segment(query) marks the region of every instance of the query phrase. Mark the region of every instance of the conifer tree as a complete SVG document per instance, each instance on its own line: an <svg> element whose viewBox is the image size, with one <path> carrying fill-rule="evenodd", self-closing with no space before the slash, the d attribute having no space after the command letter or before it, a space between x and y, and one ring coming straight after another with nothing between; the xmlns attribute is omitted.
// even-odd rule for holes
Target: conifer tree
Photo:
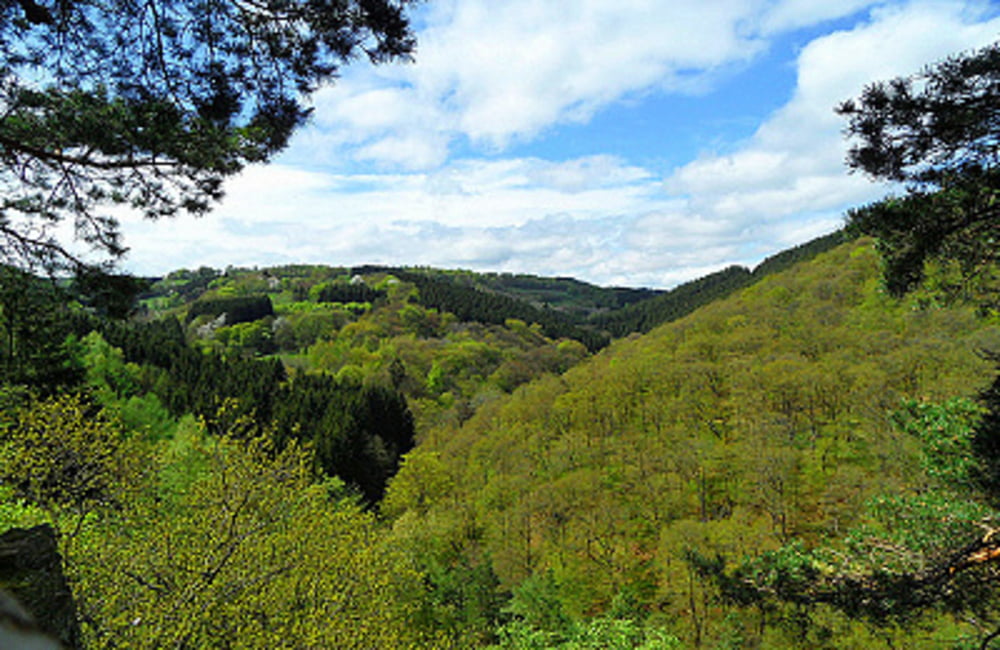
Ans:
<svg viewBox="0 0 1000 650"><path fill-rule="evenodd" d="M886 280L889 289L898 295L914 287L923 277L924 262L937 257L958 262L968 276L980 274L997 261L1000 220L997 203L1000 188L1000 42L980 50L953 56L916 74L870 84L857 99L846 101L836 111L848 119L846 134L855 139L846 159L850 168L876 179L906 184L906 195L894 196L849 213L849 222L857 229L877 237L886 260Z"/></svg>
<svg viewBox="0 0 1000 650"><path fill-rule="evenodd" d="M153 219L185 213L202 214L223 195L223 181L249 164L269 160L307 118L306 96L335 77L341 64L364 55L375 64L409 56L415 44L404 9L411 0L294 0L217 2L98 0L21 0L0 5L0 175L5 189L0 202L0 259L21 265L76 268L83 262L53 234L60 221L73 220L76 237L112 259L125 251L117 223L106 208L125 205Z"/></svg>

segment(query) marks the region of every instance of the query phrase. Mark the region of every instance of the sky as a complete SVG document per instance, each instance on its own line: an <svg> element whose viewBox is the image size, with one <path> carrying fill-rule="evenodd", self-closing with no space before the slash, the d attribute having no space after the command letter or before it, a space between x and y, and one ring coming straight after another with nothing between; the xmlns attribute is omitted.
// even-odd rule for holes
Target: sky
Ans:
<svg viewBox="0 0 1000 650"><path fill-rule="evenodd" d="M181 268L276 265L302 263L348 266L371 263L573 277L599 285L668 288L736 263L751 267L770 255L839 228L846 209L880 198L893 189L845 168L844 122L832 109L873 81L910 74L949 55L987 45L1000 38L1000 2L980 0L428 0L411 12L418 43L413 62L374 66L358 61L342 69L339 81L312 96L313 118L270 165L250 167L228 183L226 198L208 216L149 222L126 215L121 226L129 252L121 268L142 275L158 275Z"/></svg>

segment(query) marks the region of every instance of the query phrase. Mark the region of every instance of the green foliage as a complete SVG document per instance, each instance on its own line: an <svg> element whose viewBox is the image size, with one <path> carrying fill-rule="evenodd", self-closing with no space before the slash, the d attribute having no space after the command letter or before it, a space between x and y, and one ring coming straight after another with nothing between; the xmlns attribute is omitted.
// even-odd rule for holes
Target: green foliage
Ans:
<svg viewBox="0 0 1000 650"><path fill-rule="evenodd" d="M426 555L417 555L420 565L424 572L429 612L435 629L446 633L459 644L479 646L492 637L499 620L503 617L502 610L507 595L499 588L498 580L488 562L469 563L457 553L450 564L444 564Z"/></svg>
<svg viewBox="0 0 1000 650"><path fill-rule="evenodd" d="M316 284L310 291L310 298L316 302L337 303L349 303L353 302L360 303L373 302L385 296L385 292L370 287L362 282L352 282L346 283L340 282Z"/></svg>
<svg viewBox="0 0 1000 650"><path fill-rule="evenodd" d="M123 350L114 348L95 332L85 337L90 350L85 356L92 383L98 387L98 395L111 395L103 402L136 430L144 431L147 437L167 436L175 419L189 413L204 418L211 433L224 432L235 418L250 416L263 423L271 423L275 442L280 446L292 440L315 444L317 470L340 478L360 490L370 505L380 500L387 480L395 472L400 456L413 446L414 424L405 398L390 386L348 380L342 381L330 375L300 374L290 380L280 360L258 360L201 353L187 346L177 321L107 327L104 333ZM228 405L220 419L220 405Z"/></svg>
<svg viewBox="0 0 1000 650"><path fill-rule="evenodd" d="M525 623L528 629L544 630L554 634L564 633L573 626L574 618L562 601L563 593L557 578L550 572L529 576L514 588L511 601L506 610Z"/></svg>
<svg viewBox="0 0 1000 650"><path fill-rule="evenodd" d="M386 483L396 470L401 456L412 448L414 437L413 421L405 400L399 393L388 387L358 385L351 381L341 381L327 375L299 375L291 383L279 389L274 409L275 437L282 443L293 439L312 443L318 467L330 476L336 476L358 488L369 504L376 503L382 498Z"/></svg>
<svg viewBox="0 0 1000 650"><path fill-rule="evenodd" d="M520 296L535 299L544 292L556 302L554 292L563 289L572 294L561 317L580 324L581 316L606 306L630 304L628 309L606 313L607 327L612 321L626 323L620 333L649 328L663 319L673 319L737 287L815 255L842 240L843 234L835 233L777 255L761 264L751 275L744 271L734 274L742 279L732 286L707 280L669 293L645 292L625 295L621 290L598 290L568 280L438 271L426 269L405 270L366 266L355 270L308 267L259 271L231 270L212 281L214 296L224 291L243 296L247 279L266 277L273 286L294 282L302 297L316 297L331 287L372 287L382 297L362 311L350 311L344 303L326 304L291 300L277 304L277 316L267 329L268 320L256 324L217 328L198 344L229 356L252 356L279 350L285 363L303 370L321 370L341 377L393 386L406 394L421 431L466 420L479 406L515 389L545 372L562 373L588 355L573 338L551 341L544 320L539 324L537 304L526 310L522 301L510 317L490 302L489 318L504 323L492 325L460 320L456 315L427 305L421 290L433 297L440 287L449 287L457 309L471 309L478 301L497 300L514 306ZM362 273L365 282L348 283Z"/></svg>
<svg viewBox="0 0 1000 650"><path fill-rule="evenodd" d="M73 280L70 292L82 305L103 317L119 319L127 318L135 312L139 295L152 284L147 280L124 274L110 274L93 268L83 268L78 270Z"/></svg>
<svg viewBox="0 0 1000 650"><path fill-rule="evenodd" d="M985 527L997 517L991 510L973 501L957 499L953 493L941 491L929 491L924 494L879 496L870 501L867 507L868 522L846 536L845 545L848 553L859 559L867 569L897 573L919 573L950 561L962 546L982 536Z"/></svg>
<svg viewBox="0 0 1000 650"><path fill-rule="evenodd" d="M419 301L423 306L454 314L460 320L499 325L512 318L541 325L543 334L551 338L569 337L580 341L592 351L602 348L609 342L607 336L583 326L568 314L546 307L539 307L519 299L500 293L453 281L446 276L415 270L391 269L394 276L417 287L419 294ZM361 267L357 272L383 271L382 267Z"/></svg>
<svg viewBox="0 0 1000 650"><path fill-rule="evenodd" d="M746 613L685 560L684 549L697 549L703 556L752 557L800 539L803 544L843 538L845 529L860 526L865 503L877 495L925 490L936 480L922 475L922 464L937 462L941 481L975 469L957 462L971 438L972 413L956 402L932 453L921 453L919 436L900 434L887 414L904 400L970 395L989 381L989 364L972 350L997 341L999 331L971 307L949 306L921 309L917 302L896 302L880 288L878 258L869 240L842 245L639 338L622 341L561 375L537 379L506 397L483 403L465 423L444 423L424 434L415 464L404 464L385 497L401 536L460 517L462 529L479 531L457 546L469 561L489 558L501 588L516 593L526 618L550 612L549 620L610 615L620 594L632 593L632 610L662 621L665 629L693 644L740 638L749 646L771 635L769 610ZM942 539L960 530L980 511L971 507L934 534ZM860 639L871 638L825 609L824 630L851 630ZM932 504L913 502L911 516L933 518ZM524 600L538 579L552 598ZM935 412L916 407L909 417L934 423ZM805 581L806 557L787 580ZM528 620L531 631L554 632L536 620ZM792 639L805 628L789 623L787 634ZM819 630L804 637L824 644Z"/></svg>
<svg viewBox="0 0 1000 650"><path fill-rule="evenodd" d="M909 401L895 414L895 421L900 430L918 438L921 445L923 470L938 488L958 492L968 492L976 487L976 480L981 472L981 460L974 452L975 431L984 409L970 400L958 398L939 404Z"/></svg>
<svg viewBox="0 0 1000 650"><path fill-rule="evenodd" d="M252 322L243 322L216 329L212 338L219 344L220 352L226 356L240 356L253 357L266 355L272 353L276 350L274 330L273 325L265 320L256 320Z"/></svg>
<svg viewBox="0 0 1000 650"><path fill-rule="evenodd" d="M570 278L561 277L555 278L505 273L486 273L458 270L442 270L422 267L402 269L388 267L367 266L354 269L355 273L389 273L389 277L421 285L423 276L433 281L448 283L464 289L472 289L504 296L535 307L550 308L579 322L598 312L616 309L654 297L659 294L659 290L610 287L598 287Z"/></svg>
<svg viewBox="0 0 1000 650"><path fill-rule="evenodd" d="M174 426L174 419L155 393L145 392L146 379L142 370L137 364L125 362L122 350L113 347L95 330L86 335L80 342L80 363L85 373L85 379L95 398L108 413L113 413L127 431L152 439L167 436Z"/></svg>
<svg viewBox="0 0 1000 650"><path fill-rule="evenodd" d="M279 317L274 321L274 343L280 350L293 352L302 351L318 341L334 338L339 330L345 325L355 319L355 315L342 306L319 305L308 303L294 303L282 306Z"/></svg>
<svg viewBox="0 0 1000 650"><path fill-rule="evenodd" d="M150 490L91 521L64 548L89 647L215 647L235 644L247 648L299 647L435 647L434 639L412 624L424 594L420 576L401 553L380 542L375 519L344 498L338 484L312 483L310 454L296 443L273 449L269 436L254 435L238 424L241 438L189 436L185 445L165 457L156 474L173 480L148 484Z"/></svg>
<svg viewBox="0 0 1000 650"><path fill-rule="evenodd" d="M545 278L522 274L454 272L450 275L454 280L506 295L536 305L546 305L560 311L583 316L603 310L612 310L652 298L661 292L651 289L638 289L618 287L602 288L567 277Z"/></svg>
<svg viewBox="0 0 1000 650"><path fill-rule="evenodd" d="M134 364L127 364L124 360L124 355L120 349L112 347L95 329L80 340L80 361L85 373L86 382L95 390L99 399L106 403L114 400L136 396L140 390L139 367Z"/></svg>
<svg viewBox="0 0 1000 650"><path fill-rule="evenodd" d="M911 493L876 496L867 503L863 520L837 543L808 550L798 541L727 570L721 555L712 560L695 551L689 558L700 574L716 580L726 598L743 606L766 607L793 602L807 621L815 615L820 605L828 605L854 619L869 621L880 627L913 627L935 616L935 610L957 617L968 614L988 622L996 616L995 580L996 534L1000 514L975 499L975 456L971 441L982 410L967 400L952 400L940 405L908 402L895 418L898 428L920 439L924 470L931 487ZM985 647L996 633L979 631Z"/></svg>
<svg viewBox="0 0 1000 650"><path fill-rule="evenodd" d="M0 264L0 370L4 384L28 384L44 392L51 392L60 386L74 383L79 378L71 361L72 354L66 338L71 334L70 317L64 296L51 280L42 279L11 266Z"/></svg>
<svg viewBox="0 0 1000 650"><path fill-rule="evenodd" d="M151 287L151 295L168 297L172 296L187 300L193 300L206 290L210 283L220 275L219 271L208 267L201 267L194 271L183 269L172 272Z"/></svg>
<svg viewBox="0 0 1000 650"><path fill-rule="evenodd" d="M256 296L246 296L222 297L196 300L189 308L187 318L188 322L202 315L206 315L213 318L225 314L225 323L231 325L255 321L274 314L273 306L270 299L266 294Z"/></svg>
<svg viewBox="0 0 1000 650"><path fill-rule="evenodd" d="M559 635L537 629L522 621L516 620L499 629L500 642L490 647L496 650L674 650L682 647L681 642L674 636L660 629L643 626L627 619L595 618L576 626L569 634Z"/></svg>
<svg viewBox="0 0 1000 650"><path fill-rule="evenodd" d="M40 507L17 495L14 487L6 485L0 485L0 532L13 528L29 528L44 523L48 523L52 520L50 514Z"/></svg>
<svg viewBox="0 0 1000 650"><path fill-rule="evenodd" d="M1000 502L1000 373L998 373L992 384L979 395L985 411L980 422L976 429L972 443L975 456L980 460L980 464L977 479L986 499L996 507ZM996 355L990 355L990 359L995 363L999 360Z"/></svg>
<svg viewBox="0 0 1000 650"><path fill-rule="evenodd" d="M529 326L519 319L505 319L502 326L487 326L472 322L460 323L455 315L422 305L415 286L389 275L369 274L363 283L348 284L349 273L321 267L293 268L297 275L285 277L279 268L260 272L232 270L212 281L211 294L205 294L198 302L215 300L224 293L246 297L247 279L265 276L273 286L295 281L298 289L316 298L331 287L372 287L381 297L374 303L320 303L292 300L276 302L276 318L232 326L200 326L190 331L197 336L197 347L232 357L249 357L278 351L287 364L306 370L322 370L338 376L360 376L364 381L390 385L405 392L417 405L414 409L431 420L466 417L476 403L504 391L510 391L543 371L560 372L586 356L586 351L570 339L555 342L543 336L538 325ZM171 291L176 281L169 279L153 287L153 293ZM446 380L428 379L436 360ZM131 345L123 339L115 345Z"/></svg>
<svg viewBox="0 0 1000 650"><path fill-rule="evenodd" d="M1000 187L1000 172L993 170L972 170L943 179L941 185L929 190L912 188L904 197L892 197L849 213L850 227L879 239L880 251L885 256L885 276L889 291L899 295L914 288L924 277L926 264L933 260L955 261L971 282L991 279L992 269L997 261L995 241L995 206ZM984 307L997 309L998 303L995 283L984 301Z"/></svg>
<svg viewBox="0 0 1000 650"><path fill-rule="evenodd" d="M718 582L726 598L742 606L775 607L779 602L797 605L799 615L810 619L826 604L854 619L867 621L881 627L915 627L939 610L954 615L970 612L989 620L997 606L994 597L995 586L992 572L975 559L984 526L995 525L997 514L971 501L960 501L947 493L873 498L866 511L867 521L847 534L838 545L808 551L799 543L791 544L729 569L720 557L713 562L698 554L690 557L700 574Z"/></svg>
<svg viewBox="0 0 1000 650"><path fill-rule="evenodd" d="M29 502L50 510L58 510L64 507L77 514L84 514L92 509L122 503L142 473L143 459L137 447L125 436L119 424L79 397L66 395L49 398L21 408L17 414L15 422L2 431L0 453L2 482L13 487L16 494Z"/></svg>
<svg viewBox="0 0 1000 650"><path fill-rule="evenodd" d="M173 434L176 424L176 420L162 403L155 393L145 393L145 394L133 396L117 404L108 405L110 409L122 423L126 430L150 440L166 438Z"/></svg>
<svg viewBox="0 0 1000 650"><path fill-rule="evenodd" d="M503 326L459 322L454 315L410 302L412 285L398 282L387 286L387 299L362 315L341 314L352 322L331 326L310 345L305 356L296 361L305 369L322 371L339 376L360 376L366 382L389 386L404 393L413 409L418 428L425 430L442 421L465 419L480 404L504 392L508 392L546 372L562 372L588 355L583 345L571 339L554 341L545 337L538 326L530 326L517 319L505 319ZM289 337L301 341L308 340L304 319L293 313L288 317Z"/></svg>
<svg viewBox="0 0 1000 650"><path fill-rule="evenodd" d="M423 572L427 595L426 605L420 616L425 625L439 631L449 639L453 647L479 647L489 642L503 617L502 609L509 596L500 586L489 559L469 553L481 533L469 519L467 507L450 499L447 480L442 476L442 482L434 485L419 486L417 492L428 506L431 502L449 502L453 507L428 517L415 517L411 511L400 515L396 505L384 500L381 512L394 520L386 542L406 552ZM424 488L442 488L440 492L425 493ZM419 447L407 460L420 455Z"/></svg>

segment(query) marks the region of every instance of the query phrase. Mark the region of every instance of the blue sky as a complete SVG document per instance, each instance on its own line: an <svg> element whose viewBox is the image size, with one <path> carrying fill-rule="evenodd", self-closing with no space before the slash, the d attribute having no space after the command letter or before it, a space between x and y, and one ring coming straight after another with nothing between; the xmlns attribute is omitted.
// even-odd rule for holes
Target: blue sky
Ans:
<svg viewBox="0 0 1000 650"><path fill-rule="evenodd" d="M770 254L838 228L846 208L881 197L889 189L845 170L842 124L832 108L869 82L908 73L952 53L986 45L1000 37L1000 3L987 1L747 0L430 0L416 8L418 48L413 63L373 67L359 62L345 68L338 83L314 95L314 119L270 166L250 168L227 185L227 198L208 217L148 223L126 215L121 221L129 254L122 266L138 274L158 274L182 267L266 266L289 263L421 265L568 276L603 285L669 287L735 263L753 265Z"/></svg>

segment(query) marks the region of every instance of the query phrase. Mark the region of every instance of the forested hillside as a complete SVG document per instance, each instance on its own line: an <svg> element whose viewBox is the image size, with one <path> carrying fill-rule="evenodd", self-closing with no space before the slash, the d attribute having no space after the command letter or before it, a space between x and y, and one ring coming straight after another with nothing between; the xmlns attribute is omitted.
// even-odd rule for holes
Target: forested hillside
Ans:
<svg viewBox="0 0 1000 650"><path fill-rule="evenodd" d="M164 342L140 344L145 348L175 349L185 341L220 358L216 363L238 365L245 359L279 359L290 369L336 375L340 380L381 386L405 394L421 433L442 422L463 422L481 405L545 373L561 373L618 337L680 318L700 306L749 285L797 259L807 259L844 239L838 232L777 255L753 271L736 266L666 292L598 287L570 279L370 266L358 267L292 266L263 269L181 270L132 290L139 296L139 317L149 324L124 332L104 330L115 346L124 349L127 360L140 363L150 360L135 348L148 332L171 331ZM235 396L250 389L228 389L224 378L216 391L204 391L207 380L185 379L192 395L214 395L197 407L163 396L177 415L186 409L205 414L216 394ZM270 419L276 386L258 384L258 389L246 397L261 418ZM168 355L161 355L159 367L178 366ZM80 301L99 313L88 293ZM227 377L240 377L244 370L223 370ZM168 326L174 318L184 321L179 331ZM172 356L190 358L186 349Z"/></svg>
<svg viewBox="0 0 1000 650"><path fill-rule="evenodd" d="M850 211L846 229L768 258L753 270L734 266L667 291L595 287L579 281L419 268L288 266L265 269L183 270L146 281L84 267L70 279L0 263L0 531L43 524L55 533L80 627L62 640L90 648L609 648L990 648L1000 634L1000 281L997 236L1000 177L995 161L1000 95L1000 45L867 89L838 108L854 137L848 164L876 178L909 183L905 194ZM21 597L30 578L0 581L0 590ZM148 209L174 205L152 197ZM116 225L97 228L113 240Z"/></svg>
<svg viewBox="0 0 1000 650"><path fill-rule="evenodd" d="M505 393L543 373L564 371L589 354L584 344L573 337L549 337L543 325L534 320L521 320L542 314L535 307L509 297L447 283L427 284L413 281L410 273L312 266L253 269L178 271L153 284L140 295L140 320L149 324L136 326L136 333L176 323L173 336L232 365L252 361L279 363L293 374L316 374L346 382L394 391L404 395L421 431L436 421L468 418L478 404ZM142 361L131 353L133 334L114 335L114 344L124 349L129 360ZM566 322L566 330L587 340L588 331ZM262 416L271 413L268 400L256 407Z"/></svg>
<svg viewBox="0 0 1000 650"><path fill-rule="evenodd" d="M514 595L510 607L535 629L560 637L570 622L602 612L649 621L670 631L692 646L742 642L753 645L807 644L865 648L881 641L845 618L823 616L808 629L795 629L794 610L754 610L725 605L711 581L696 574L686 555L749 557L795 540L811 545L837 537L862 520L865 502L878 495L924 490L917 441L894 428L892 416L907 401L973 397L990 383L993 365L976 351L1000 345L1000 321L980 317L971 306L919 308L926 295L898 302L882 290L879 259L870 240L849 243L634 340L622 341L562 376L542 379L482 408L462 427L436 429L407 458L382 507L395 522L395 534L418 550L426 563L474 576L492 576ZM943 619L934 621L945 639L954 632Z"/></svg>
<svg viewBox="0 0 1000 650"><path fill-rule="evenodd" d="M178 639L252 638L257 646L281 638L352 637L352 647L552 647L577 641L653 648L720 645L872 647L889 632L821 607L800 613L793 604L757 606L733 599L711 558L733 563L797 543L818 548L867 523L866 502L885 495L921 494L934 483L922 464L920 437L897 426L907 406L976 395L992 381L992 362L978 352L1000 347L1000 325L994 313L953 295L951 266L933 267L923 287L900 300L886 293L873 241L862 238L787 268L640 337L619 340L593 357L579 341L548 339L540 327L509 318L503 325L476 323L420 304L417 285L386 274L343 278L312 266L278 272L177 273L145 296L146 315L127 324L99 318L95 306L67 303L59 288L8 270L22 290L7 294L8 364L25 388L4 388L3 526L50 521L64 533L62 546L90 645L160 646ZM976 636L968 623L931 613L891 634L895 644ZM14 318L30 303L64 317L47 329L20 328ZM277 618L236 629L229 624L267 609ZM375 599L336 600L347 584ZM33 348L30 342L67 336L61 346ZM328 614L344 606L358 625ZM261 564L261 548L286 549ZM316 578L305 588L301 572Z"/></svg>
<svg viewBox="0 0 1000 650"><path fill-rule="evenodd" d="M368 265L354 268L300 265L259 269L228 268L224 271L208 268L174 271L165 278L147 280L145 286L124 287L117 295L138 294L141 314L154 319L167 315L182 316L187 324L201 316L202 335L213 334L233 351L255 355L297 351L315 341L323 328L338 328L375 310L404 303L454 317L459 321L487 325L504 325L509 319L537 325L544 337L581 341L591 352L605 347L613 337L619 338L684 316L699 307L833 247L852 236L840 230L768 257L752 270L737 265L667 290L598 287L575 279ZM103 304L90 295L84 282L77 287L81 302L103 310L114 294L104 282ZM219 328L260 321L276 313L284 318L234 330L213 331ZM420 334L434 336L433 327L425 327ZM299 321L323 321L306 325ZM315 312L308 319L302 312ZM271 325L269 334L261 325ZM211 323L225 313L225 319Z"/></svg>

